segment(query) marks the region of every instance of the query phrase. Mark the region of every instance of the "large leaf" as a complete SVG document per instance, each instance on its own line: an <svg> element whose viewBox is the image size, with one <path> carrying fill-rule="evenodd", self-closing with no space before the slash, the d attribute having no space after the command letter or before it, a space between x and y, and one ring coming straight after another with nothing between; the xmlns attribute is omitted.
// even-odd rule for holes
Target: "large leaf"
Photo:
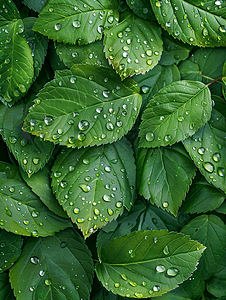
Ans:
<svg viewBox="0 0 226 300"><path fill-rule="evenodd" d="M0 299L9 300L14 300L16 299L13 294L13 292L9 283L9 278L7 273L3 273L1 274L0 275Z"/></svg>
<svg viewBox="0 0 226 300"><path fill-rule="evenodd" d="M222 222L220 218L214 215L206 215L202 215L197 217L188 223L181 231L183 233L189 235L193 239L197 240L201 243L205 245L207 248L200 260L198 267L198 271L202 276L205 280L209 278L214 274L222 256L226 248L226 225Z"/></svg>
<svg viewBox="0 0 226 300"><path fill-rule="evenodd" d="M207 86L200 82L190 81L182 81L178 82L175 82L161 89L149 102L147 108L142 116L143 121L140 126L139 136L141 137L140 144L141 147L155 147L175 144L173 143L183 140L187 137L192 135L210 119L211 113L211 97L210 92Z"/></svg>
<svg viewBox="0 0 226 300"><path fill-rule="evenodd" d="M23 244L23 240L21 236L16 235L5 231L0 229L0 246L1 250L0 255L0 273L1 273L10 268L15 262L19 257L21 253L21 248ZM5 298L0 298L0 299L4 299Z"/></svg>
<svg viewBox="0 0 226 300"><path fill-rule="evenodd" d="M97 41L97 42L86 45L75 45L59 43L56 44L56 49L57 53L66 66L70 68L75 64L89 64L109 67L109 64L104 54L104 52L103 41Z"/></svg>
<svg viewBox="0 0 226 300"><path fill-rule="evenodd" d="M35 11L40 12L47 0L23 0L23 3L29 7L29 8L34 10Z"/></svg>
<svg viewBox="0 0 226 300"><path fill-rule="evenodd" d="M40 91L37 97L36 104L30 108L30 112L25 119L24 130L50 141L71 147L90 146L104 144L115 141L127 133L134 123L138 114L140 107L142 98L139 94L139 87L132 79L128 79L122 83L114 71L103 67L83 65L75 66L68 70L57 72L54 80L45 85L44 89Z"/></svg>
<svg viewBox="0 0 226 300"><path fill-rule="evenodd" d="M115 239L110 242L100 249L99 258L100 262L95 265L98 278L107 289L112 291L117 294L129 297L144 298L158 296L165 293L170 290L174 289L177 285L187 279L196 268L197 262L205 248L200 243L193 241L187 236L173 232L169 233L164 230L153 230L151 231L138 231Z"/></svg>
<svg viewBox="0 0 226 300"><path fill-rule="evenodd" d="M74 223L76 223L86 237L105 224L110 221L117 218L122 213L124 205L129 211L134 199L135 173L135 167L133 154L130 143L124 139L113 144L104 146L81 149L68 149L58 156L57 160L54 163L52 176L53 180L52 182L53 190L56 194L56 197Z"/></svg>
<svg viewBox="0 0 226 300"><path fill-rule="evenodd" d="M26 172L28 176L30 176L44 166L49 159L54 148L54 144L48 142L44 142L40 140L40 139L22 131L24 116L26 113L26 107L22 104L13 107L6 110L4 117L2 126L3 130L2 135L7 145L12 152L15 157L18 161L20 165Z"/></svg>
<svg viewBox="0 0 226 300"><path fill-rule="evenodd" d="M208 1L199 2L191 0L190 1L178 0L173 0L169 1L151 1L152 8L157 19L161 26L170 33L174 37L184 42L202 47L215 47L226 46L226 20L221 17L221 15L225 14L225 10L226 4L219 1L212 0Z"/></svg>
<svg viewBox="0 0 226 300"><path fill-rule="evenodd" d="M143 102L142 100L141 112L142 111L143 111L148 103L148 102L152 97L155 94L162 88L170 84L175 81L179 81L180 79L180 74L178 69L176 65L166 66L162 66L158 64L154 69L149 71L143 75L142 74L136 75L133 78L139 85L141 89Z"/></svg>
<svg viewBox="0 0 226 300"><path fill-rule="evenodd" d="M135 15L129 12L124 12L121 18L123 20L116 26L105 31L104 47L105 54L109 61L113 66L117 73L121 76L122 80L129 76L140 73L144 73L153 68L159 61L163 49L162 47L161 30L154 22L152 23L142 20Z"/></svg>
<svg viewBox="0 0 226 300"><path fill-rule="evenodd" d="M36 236L43 236L52 235L56 232L71 226L71 224L68 220L61 218L50 212L46 206L44 206L40 199L35 195L18 174L16 179L15 174L10 164L0 164L0 184L1 188L0 195L0 227L8 231L18 234L29 236L31 235ZM8 168L9 174L3 171Z"/></svg>
<svg viewBox="0 0 226 300"><path fill-rule="evenodd" d="M200 171L205 177L208 182L221 189L226 193L226 178L225 174L226 164L226 142L225 138L226 132L225 115L225 111L226 106L224 103L223 108L224 110L218 110L214 107L212 111L212 115L210 121L208 122L191 137L183 141L184 145L190 156Z"/></svg>
<svg viewBox="0 0 226 300"><path fill-rule="evenodd" d="M52 237L34 239L30 237L24 246L22 254L16 264L10 270L10 281L15 293L17 300L31 300L35 299L50 300L73 300L88 299L93 275L93 265L90 252L83 240L76 232L70 229L59 233Z"/></svg>
<svg viewBox="0 0 226 300"><path fill-rule="evenodd" d="M49 0L43 8L33 28L35 30L50 38L59 42L75 44L77 40L80 45L90 43L102 38L104 28L117 24L119 14L117 10L117 0L103 0L95 1L91 0L69 1L62 2L61 0Z"/></svg>
<svg viewBox="0 0 226 300"><path fill-rule="evenodd" d="M137 173L137 177L139 192L142 195L152 203L176 215L179 207L184 199L194 176L196 171L195 165L193 164L182 145L177 144L173 146L165 148L162 147L153 149L139 149L138 153L137 164L138 168Z"/></svg>
<svg viewBox="0 0 226 300"><path fill-rule="evenodd" d="M196 213L200 213L214 210L220 206L223 203L226 196L222 191L216 188L211 184L208 183L203 176L198 173L198 174L193 182L187 195L185 200L182 205L181 210L183 212L191 213L192 214Z"/></svg>
<svg viewBox="0 0 226 300"><path fill-rule="evenodd" d="M17 8L13 2L4 0L0 2L4 5L4 10L2 9L0 13L0 67L1 71L0 84L1 87L0 92L0 97L1 101L11 102L20 98L26 93L32 83L32 79L34 74L33 61L30 48L25 37L23 35L24 29L24 25Z"/></svg>
<svg viewBox="0 0 226 300"><path fill-rule="evenodd" d="M132 11L139 17L145 20L151 21L155 21L156 19L153 12L151 5L149 0L126 0L126 2Z"/></svg>

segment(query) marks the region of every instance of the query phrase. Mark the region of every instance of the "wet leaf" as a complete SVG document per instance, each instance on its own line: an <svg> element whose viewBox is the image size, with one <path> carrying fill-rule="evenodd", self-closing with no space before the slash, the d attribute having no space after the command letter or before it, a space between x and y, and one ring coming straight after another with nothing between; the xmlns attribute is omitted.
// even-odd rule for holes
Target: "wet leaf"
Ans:
<svg viewBox="0 0 226 300"><path fill-rule="evenodd" d="M139 17L145 20L151 21L155 21L156 19L153 12L151 5L149 0L126 0L127 3L131 10Z"/></svg>
<svg viewBox="0 0 226 300"><path fill-rule="evenodd" d="M35 11L40 12L47 0L23 0L23 3L29 7L29 8L34 10Z"/></svg>

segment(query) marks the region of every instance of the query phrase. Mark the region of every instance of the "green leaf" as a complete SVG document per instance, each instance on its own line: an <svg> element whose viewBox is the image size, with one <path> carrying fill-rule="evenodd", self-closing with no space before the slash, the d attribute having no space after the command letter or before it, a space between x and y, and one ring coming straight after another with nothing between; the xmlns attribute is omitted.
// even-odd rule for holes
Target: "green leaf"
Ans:
<svg viewBox="0 0 226 300"><path fill-rule="evenodd" d="M116 72L121 76L122 80L129 76L140 73L144 73L153 68L158 62L161 56L163 48L162 49L161 29L153 22L144 21L136 16L136 15L129 12L124 12L121 17L121 22L116 26L106 30L105 31L104 47L105 55L109 60Z"/></svg>
<svg viewBox="0 0 226 300"><path fill-rule="evenodd" d="M139 188L139 194L143 195L146 199L150 199L150 202L172 213L176 216L178 209L185 197L195 175L196 169L182 145L177 144L173 146L165 148L162 147L153 149L139 149L138 153L137 164L138 167L137 172L137 185Z"/></svg>
<svg viewBox="0 0 226 300"><path fill-rule="evenodd" d="M22 103L11 108L7 109L4 116L4 120L2 125L3 129L2 135L7 145L12 152L15 157L18 161L23 170L26 171L28 176L30 176L44 166L49 159L54 148L54 144L49 142L45 142L41 141L38 137L33 136L28 133L22 131L24 116L26 113L26 108Z"/></svg>
<svg viewBox="0 0 226 300"><path fill-rule="evenodd" d="M1 71L0 84L1 88L0 93L0 98L2 102L11 102L14 100L16 101L24 95L27 91L31 85L33 76L34 76L33 59L31 54L31 50L28 44L26 39L23 35L24 29L24 25L22 20L15 5L12 1L4 1L3 2L5 9L1 10L0 17L0 67Z"/></svg>
<svg viewBox="0 0 226 300"><path fill-rule="evenodd" d="M187 43L202 47L217 47L226 46L226 38L225 34L226 30L226 21L221 16L225 10L225 2L220 9L215 0L205 1L206 5L202 6L203 1L197 5L197 1L172 0L167 2L163 1L151 1L152 8L157 19L161 26L171 35L175 38ZM211 5L212 9L210 11L209 9Z"/></svg>
<svg viewBox="0 0 226 300"><path fill-rule="evenodd" d="M14 300L16 299L13 294L13 292L9 283L8 273L7 275L7 273L4 273L0 274L0 299L9 300Z"/></svg>
<svg viewBox="0 0 226 300"><path fill-rule="evenodd" d="M182 205L181 210L183 212L191 213L192 214L196 213L200 213L214 210L220 206L223 203L226 196L222 191L216 188L211 184L208 183L203 176L198 173L198 174L194 180L187 195L185 200Z"/></svg>
<svg viewBox="0 0 226 300"><path fill-rule="evenodd" d="M226 129L224 111L219 111L213 107L212 114L210 121L208 122L191 137L182 142L194 162L208 182L212 184L216 187L222 189L226 194L226 179L225 175L226 163L226 143L225 139ZM223 107L226 107L225 103Z"/></svg>
<svg viewBox="0 0 226 300"><path fill-rule="evenodd" d="M182 228L181 233L189 235L193 239L197 240L201 243L205 245L207 248L199 262L198 269L197 269L204 279L205 280L211 277L214 273L225 250L226 246L226 225L222 222L220 218L214 215L202 215L197 217L188 223L186 226Z"/></svg>
<svg viewBox="0 0 226 300"><path fill-rule="evenodd" d="M57 216L48 210L48 208L44 206L40 199L35 195L22 179L23 178L12 179L14 175L13 168L10 164L0 164L0 184L1 188L0 195L0 227L8 231L18 234L29 236L31 235L35 236L43 236L52 235L56 232L72 226L69 220L64 219ZM9 175L4 171L6 168L9 172Z"/></svg>
<svg viewBox="0 0 226 300"><path fill-rule="evenodd" d="M0 273L1 273L10 268L15 262L19 257L21 253L21 250L23 243L22 237L5 231L0 229L0 245L1 249L0 256ZM5 298L0 298L3 299Z"/></svg>
<svg viewBox="0 0 226 300"><path fill-rule="evenodd" d="M68 149L59 155L54 163L52 177L52 183L53 189L59 202L72 220L82 231L85 238L108 222L118 217L122 213L124 205L129 210L134 200L135 172L135 167L133 153L131 146L125 138L115 143L100 147L96 147L81 149Z"/></svg>
<svg viewBox="0 0 226 300"><path fill-rule="evenodd" d="M57 215L64 218L67 218L68 216L59 204L52 192L51 185L50 174L50 170L48 166L46 168L46 166L38 172L34 174L29 178L25 172L21 169L20 168L21 175L24 180L34 193L39 196L40 200L53 212Z"/></svg>
<svg viewBox="0 0 226 300"><path fill-rule="evenodd" d="M122 237L116 238L100 249L99 257L100 263L96 263L95 268L98 279L102 282L106 289L110 290L117 294L129 297L146 298L152 296L159 296L174 288L180 283L187 279L196 268L197 262L205 248L204 246L195 241L190 240L188 236L172 232L169 233L164 230L153 230L151 231L137 231Z"/></svg>
<svg viewBox="0 0 226 300"><path fill-rule="evenodd" d="M103 41L97 41L97 42L86 45L79 45L81 46L76 45L57 43L56 45L56 49L57 53L66 66L70 68L75 64L89 64L102 66L109 67L109 64L105 57L104 52Z"/></svg>
<svg viewBox="0 0 226 300"><path fill-rule="evenodd" d="M17 300L28 300L37 299L48 300L52 299L57 300L64 300L62 299L73 300L88 299L93 275L93 265L90 252L83 240L75 231L69 229L59 233L52 237L42 238L29 238L23 248L22 254L16 264L10 270L10 281L15 293Z"/></svg>
<svg viewBox="0 0 226 300"><path fill-rule="evenodd" d="M183 140L187 137L192 135L210 119L211 113L211 97L209 89L207 86L200 82L190 81L182 81L178 82L175 82L161 89L149 102L147 107L142 116L143 121L140 126L139 136L141 137L139 147L155 147L175 144L173 143Z"/></svg>
<svg viewBox="0 0 226 300"><path fill-rule="evenodd" d="M23 3L29 7L31 9L37 12L40 12L47 0L23 0Z"/></svg>
<svg viewBox="0 0 226 300"><path fill-rule="evenodd" d="M34 107L31 107L29 113L25 119L24 130L53 142L70 147L90 146L110 143L120 138L128 132L134 123L139 112L142 98L139 93L139 88L136 82L131 79L121 82L119 77L111 70L97 66L75 65L69 70L56 72L55 79L45 85L44 89L40 91ZM31 125L35 122L35 126Z"/></svg>
<svg viewBox="0 0 226 300"><path fill-rule="evenodd" d="M226 201L225 199L221 206L220 206L215 210L220 213L226 214Z"/></svg>
<svg viewBox="0 0 226 300"><path fill-rule="evenodd" d="M119 15L117 8L117 0L103 0L95 1L91 0L69 1L62 2L61 0L49 0L43 8L33 28L34 31L37 31L51 39L66 43L75 44L76 40L80 45L91 43L102 38L103 33L105 28L117 24Z"/></svg>
<svg viewBox="0 0 226 300"><path fill-rule="evenodd" d="M143 111L146 106L151 98L155 94L162 88L170 84L175 81L179 81L180 79L180 74L178 69L176 65L166 66L162 66L158 64L154 69L149 71L143 75L142 74L136 75L133 78L139 85L141 89L142 95L142 102L141 111Z"/></svg>
<svg viewBox="0 0 226 300"><path fill-rule="evenodd" d="M0 178L1 180L10 179L22 180L18 167L19 166L14 165L4 162L0 161Z"/></svg>
<svg viewBox="0 0 226 300"><path fill-rule="evenodd" d="M156 19L153 12L151 5L149 0L126 0L127 3L131 10L139 17L145 20L152 21L156 21Z"/></svg>

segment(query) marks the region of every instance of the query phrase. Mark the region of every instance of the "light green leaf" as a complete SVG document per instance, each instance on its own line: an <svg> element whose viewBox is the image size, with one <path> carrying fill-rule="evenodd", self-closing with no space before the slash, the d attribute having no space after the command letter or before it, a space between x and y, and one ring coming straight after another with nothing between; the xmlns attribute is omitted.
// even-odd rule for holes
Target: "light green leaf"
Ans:
<svg viewBox="0 0 226 300"><path fill-rule="evenodd" d="M226 179L225 175L226 163L226 142L225 140L226 128L224 111L217 110L215 105L212 111L212 115L210 121L206 123L203 127L196 132L193 137L186 139L183 143L190 156L194 162L208 182L212 184L216 187L222 189L226 194ZM225 103L223 107L226 107Z"/></svg>
<svg viewBox="0 0 226 300"><path fill-rule="evenodd" d="M215 272L221 258L225 250L226 246L226 227L220 218L214 215L207 215L202 214L202 215L197 217L191 221L184 227L182 228L181 233L189 235L193 239L197 240L201 243L205 245L207 248L199 262L198 269L197 269L204 279L205 280L210 278Z"/></svg>
<svg viewBox="0 0 226 300"><path fill-rule="evenodd" d="M103 0L95 1L91 0L69 1L62 2L61 0L49 0L43 8L33 28L34 31L37 31L51 39L66 43L75 44L76 40L80 45L91 43L102 38L103 33L105 28L117 24L119 15L117 8L118 3L117 0Z"/></svg>
<svg viewBox="0 0 226 300"><path fill-rule="evenodd" d="M109 64L104 54L104 52L103 41L97 41L97 42L86 45L81 45L61 44L57 43L56 46L56 50L59 57L64 63L67 67L71 68L74 64L89 64L102 66L109 67Z"/></svg>
<svg viewBox="0 0 226 300"><path fill-rule="evenodd" d="M175 81L179 81L180 79L180 74L178 69L176 65L166 66L162 66L158 64L154 69L149 71L143 75L142 74L136 75L134 75L133 79L138 83L141 89L142 97L143 101L142 102L141 111L143 111L151 98L155 94L162 88L170 84Z"/></svg>
<svg viewBox="0 0 226 300"><path fill-rule="evenodd" d="M30 176L44 166L49 159L54 148L54 144L49 142L45 142L41 141L38 137L33 136L28 133L22 131L24 116L26 113L26 108L22 103L11 108L7 109L4 116L4 120L2 126L3 130L2 135L7 145L12 152L15 157L18 161L23 170L26 171L28 176Z"/></svg>
<svg viewBox="0 0 226 300"><path fill-rule="evenodd" d="M15 293L17 300L30 300L37 299L48 300L52 299L57 300L73 300L88 299L93 275L93 265L90 252L83 239L74 231L69 229L58 233L54 237L38 238L29 238L23 248L22 254L16 264L10 270L10 281Z"/></svg>
<svg viewBox="0 0 226 300"><path fill-rule="evenodd" d="M34 76L33 59L31 54L31 50L28 44L26 39L23 35L24 29L24 25L22 20L18 12L17 8L13 2L3 1L5 9L0 11L0 67L1 71L0 84L1 88L0 93L0 97L1 101L5 103L9 102L16 101L24 95L27 91L31 85L33 76Z"/></svg>
<svg viewBox="0 0 226 300"><path fill-rule="evenodd" d="M20 172L22 177L35 194L39 196L40 200L53 212L57 215L61 217L67 218L68 216L59 204L52 192L51 185L50 174L50 170L49 166L45 166L44 168L40 170L32 176L29 178L25 172L20 167Z"/></svg>
<svg viewBox="0 0 226 300"><path fill-rule="evenodd" d="M216 188L211 184L208 183L203 176L198 173L192 184L184 202L183 203L181 209L182 212L185 212L193 214L196 213L200 213L214 210L220 206L223 203L226 196L222 191Z"/></svg>
<svg viewBox="0 0 226 300"><path fill-rule="evenodd" d="M59 202L72 220L82 231L85 238L108 222L118 217L122 213L124 205L129 210L134 200L135 172L135 167L133 153L129 143L125 138L113 144L109 144L105 146L80 149L68 149L59 155L54 163L52 177L52 182L53 190Z"/></svg>
<svg viewBox="0 0 226 300"><path fill-rule="evenodd" d="M226 46L226 20L221 17L225 10L225 2L220 9L215 0L208 1L204 6L197 4L197 1L172 0L170 1L151 1L152 8L157 19L161 26L170 34L175 38L187 43L202 47L217 47ZM209 10L210 6L213 7L211 11Z"/></svg>
<svg viewBox="0 0 226 300"><path fill-rule="evenodd" d="M23 244L23 240L21 236L16 235L5 231L1 229L0 230L0 245L1 249L0 256L0 273L1 273L10 268L15 262L19 257L21 253L21 249ZM6 299L4 298L0 298L1 299ZM0 295L1 297L1 293L0 291Z"/></svg>
<svg viewBox="0 0 226 300"><path fill-rule="evenodd" d="M96 273L98 278L107 289L112 291L117 294L128 297L145 298L159 296L175 288L180 283L187 279L196 268L197 262L205 248L204 246L197 242L192 240L187 236L172 232L169 233L165 230L153 230L151 231L138 231L115 239L110 242L100 249L99 258L100 262L95 264Z"/></svg>
<svg viewBox="0 0 226 300"><path fill-rule="evenodd" d="M150 0L126 0L126 2L131 10L139 17L145 20L152 21L156 21L156 19L153 12L150 2Z"/></svg>
<svg viewBox="0 0 226 300"><path fill-rule="evenodd" d="M175 82L161 89L149 102L147 107L142 116L143 121L140 126L139 136L141 137L139 147L155 147L175 144L173 143L183 140L187 137L192 135L210 119L211 113L211 97L209 89L207 86L200 82L190 81L182 81L178 82Z"/></svg>
<svg viewBox="0 0 226 300"><path fill-rule="evenodd" d="M192 182L192 178L194 178L196 170L195 166L190 159L182 145L176 143L174 146L165 148L162 147L153 149L139 149L138 153L137 164L138 167L137 172L137 183L139 194L143 195L146 199L150 199L150 202L172 213L176 216L179 207L184 199Z"/></svg>
<svg viewBox="0 0 226 300"><path fill-rule="evenodd" d="M9 164L0 164L0 184L1 188L0 195L0 227L8 231L18 234L28 236L32 235L35 236L43 236L52 235L56 232L72 226L69 220L64 219L57 216L48 210L48 208L44 206L40 199L35 195L22 179L21 177L17 179L12 179L14 174L13 167ZM6 168L9 173L3 172Z"/></svg>
<svg viewBox="0 0 226 300"><path fill-rule="evenodd" d="M144 21L136 16L136 15L129 12L124 12L121 17L121 22L117 25L105 31L104 47L105 55L109 60L116 72L121 76L122 80L129 76L140 73L144 73L153 68L158 62L161 56L163 48L162 49L161 29L153 22Z"/></svg>
<svg viewBox="0 0 226 300"><path fill-rule="evenodd" d="M60 71L56 72L55 79L45 85L44 89L40 91L34 107L31 107L24 124L24 130L53 142L70 147L90 146L110 143L120 138L128 132L134 123L139 112L142 98L139 93L139 88L136 82L131 79L122 82L115 72L106 68L97 66L75 65L70 70Z"/></svg>
<svg viewBox="0 0 226 300"><path fill-rule="evenodd" d="M32 9L37 12L40 12L43 7L45 4L47 0L23 0L23 3L29 7L31 9Z"/></svg>
<svg viewBox="0 0 226 300"><path fill-rule="evenodd" d="M14 300L16 299L13 294L13 292L9 283L9 278L7 273L3 273L1 274L0 275L0 299L9 300Z"/></svg>

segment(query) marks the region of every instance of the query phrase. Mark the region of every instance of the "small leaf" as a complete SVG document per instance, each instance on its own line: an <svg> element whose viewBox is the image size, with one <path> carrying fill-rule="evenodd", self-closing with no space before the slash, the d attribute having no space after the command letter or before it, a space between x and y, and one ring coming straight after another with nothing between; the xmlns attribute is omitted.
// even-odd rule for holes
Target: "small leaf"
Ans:
<svg viewBox="0 0 226 300"><path fill-rule="evenodd" d="M21 249L23 244L23 240L21 236L16 235L5 231L0 229L0 250L1 248L0 257L0 273L1 273L10 268L16 261L19 257L21 253ZM0 298L1 299L6 299L4 298ZM0 294L1 296L1 291Z"/></svg>
<svg viewBox="0 0 226 300"><path fill-rule="evenodd" d="M57 216L48 210L48 208L44 206L40 199L35 195L18 174L16 179L12 179L14 175L13 167L9 164L0 164L0 227L13 233L28 236L32 235L35 236L43 236L52 235L56 232L72 226L69 220L64 219ZM8 174L3 171L7 168ZM15 165L15 169L19 170Z"/></svg>
<svg viewBox="0 0 226 300"><path fill-rule="evenodd" d="M142 98L139 93L139 88L136 82L131 79L121 82L119 78L114 71L103 67L83 65L75 66L68 70L60 71L56 72L55 79L45 85L44 89L39 92L35 105L31 107L24 124L24 130L52 142L70 147L90 146L110 143L120 138L128 132L134 123L139 112ZM35 122L34 126L31 124Z"/></svg>
<svg viewBox="0 0 226 300"><path fill-rule="evenodd" d="M7 273L4 273L0 274L0 299L9 300L16 300L16 299L13 294L13 292L10 285L9 280L8 274Z"/></svg>
<svg viewBox="0 0 226 300"><path fill-rule="evenodd" d="M226 20L220 16L225 13L225 2L220 8L217 2L219 2L214 0L196 3L197 1L172 0L170 1L151 1L152 8L157 19L161 26L170 34L175 38L187 43L197 46L204 47L226 47L226 39L225 35L226 29Z"/></svg>
<svg viewBox="0 0 226 300"><path fill-rule="evenodd" d="M204 244L207 248L199 262L198 269L197 269L204 279L205 280L210 278L214 274L220 260L225 250L226 246L226 225L222 222L220 218L214 215L206 215L202 215L197 217L189 222L186 226L182 228L181 233L189 235L193 239L198 240L199 242Z"/></svg>
<svg viewBox="0 0 226 300"><path fill-rule="evenodd" d="M40 12L43 7L45 4L47 0L23 0L22 2L26 5L31 9L37 12Z"/></svg>
<svg viewBox="0 0 226 300"><path fill-rule="evenodd" d="M181 210L183 212L191 213L192 214L196 213L200 213L214 210L220 206L223 203L226 196L223 192L216 188L211 184L208 183L202 175L198 174L194 180L187 195L185 200L182 205Z"/></svg>
<svg viewBox="0 0 226 300"><path fill-rule="evenodd" d="M129 211L134 200L135 172L135 167L133 153L129 142L125 139L115 143L100 147L96 147L81 149L68 149L59 155L52 169L52 180L53 191L56 192L56 197L74 223L81 229L85 238L108 222L118 217L118 215L122 213L124 205Z"/></svg>
<svg viewBox="0 0 226 300"><path fill-rule="evenodd" d="M156 19L153 12L151 5L149 0L126 0L126 2L131 10L139 17L145 20L152 21L156 21Z"/></svg>
<svg viewBox="0 0 226 300"><path fill-rule="evenodd" d="M98 279L102 282L106 289L110 290L119 295L129 297L143 298L159 296L174 288L180 283L187 279L196 268L197 262L205 248L204 246L197 242L192 240L187 236L180 234L163 230L153 230L151 231L138 231L115 239L110 242L100 249L99 257L100 263L96 263L95 268Z"/></svg>
<svg viewBox="0 0 226 300"><path fill-rule="evenodd" d="M173 146L165 148L162 147L153 149L139 149L138 153L137 164L138 168L137 173L137 177L139 192L142 195L152 203L172 213L176 216L178 209L185 197L191 183L195 175L196 169L183 147L177 144Z"/></svg>
<svg viewBox="0 0 226 300"><path fill-rule="evenodd" d="M143 121L140 126L139 136L141 137L139 147L155 147L175 144L173 143L183 140L187 137L192 135L210 119L211 113L211 97L210 92L207 86L200 82L190 81L182 81L178 82L175 82L161 89L149 102L147 107L142 116Z"/></svg>
<svg viewBox="0 0 226 300"><path fill-rule="evenodd" d="M119 14L117 10L117 0L101 0L97 1L89 0L82 0L73 2L67 1L63 3L61 0L49 0L43 8L33 28L34 31L37 31L51 39L66 43L75 44L77 40L80 45L91 43L102 38L103 33L105 28L117 24Z"/></svg>
<svg viewBox="0 0 226 300"><path fill-rule="evenodd" d="M158 62L161 56L163 48L162 49L161 29L154 23L142 20L135 15L128 12L123 13L121 18L122 20L118 25L105 31L104 47L105 55L113 66L117 73L121 76L122 80L129 76L140 73L144 73L153 68Z"/></svg>
<svg viewBox="0 0 226 300"><path fill-rule="evenodd" d="M50 295L52 299L57 300L65 299L72 300L88 299L93 275L93 265L90 252L83 239L74 231L70 229L57 233L54 237L38 238L29 238L23 248L22 254L16 264L10 270L10 281L18 300L49 299Z"/></svg>
<svg viewBox="0 0 226 300"><path fill-rule="evenodd" d="M34 75L33 60L31 53L31 50L28 44L26 39L23 35L24 29L24 25L17 8L12 1L3 1L5 9L0 11L0 67L1 71L0 84L1 88L0 93L0 98L2 102L6 103L16 101L22 97L27 91L31 85L33 76Z"/></svg>

